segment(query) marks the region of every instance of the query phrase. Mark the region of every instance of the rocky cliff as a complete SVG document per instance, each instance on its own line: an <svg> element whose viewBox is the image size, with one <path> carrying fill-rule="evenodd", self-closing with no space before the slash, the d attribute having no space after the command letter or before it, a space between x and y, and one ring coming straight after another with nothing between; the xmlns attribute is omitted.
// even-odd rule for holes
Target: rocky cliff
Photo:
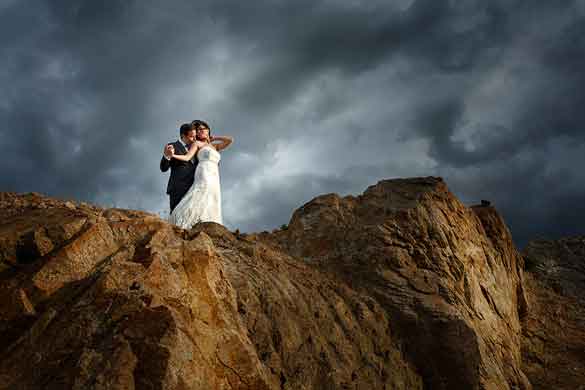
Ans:
<svg viewBox="0 0 585 390"><path fill-rule="evenodd" d="M523 320L523 344L524 370L529 377L535 389L585 389L585 237L572 237L555 241L541 240L530 242L523 251L526 262L527 275L525 284L530 304L530 310Z"/></svg>
<svg viewBox="0 0 585 390"><path fill-rule="evenodd" d="M552 281L559 277L524 271L524 258L515 250L509 230L496 210L489 206L465 207L438 177L381 181L358 196L322 195L295 211L287 228L270 233L238 234L216 224L200 224L190 231L181 230L148 213L116 209L102 209L82 203L64 202L34 194L0 193L0 389L499 389L543 388L552 382L566 386L584 383L583 354L578 299L573 294L583 279L568 278L576 288L559 292ZM565 307L563 299L573 299L574 306L565 317L556 315L549 302ZM565 338L557 337L555 324L573 325L573 332ZM549 354L549 344L559 351L553 359ZM564 356L560 351L569 345L574 349ZM553 382L550 378L563 376L564 381Z"/></svg>

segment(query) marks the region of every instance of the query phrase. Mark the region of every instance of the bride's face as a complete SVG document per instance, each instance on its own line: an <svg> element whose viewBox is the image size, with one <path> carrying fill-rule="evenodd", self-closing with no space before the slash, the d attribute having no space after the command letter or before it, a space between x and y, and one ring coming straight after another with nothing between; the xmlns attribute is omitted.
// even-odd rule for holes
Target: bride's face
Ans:
<svg viewBox="0 0 585 390"><path fill-rule="evenodd" d="M207 140L209 137L209 129L205 127L200 127L197 131L197 139L202 140Z"/></svg>

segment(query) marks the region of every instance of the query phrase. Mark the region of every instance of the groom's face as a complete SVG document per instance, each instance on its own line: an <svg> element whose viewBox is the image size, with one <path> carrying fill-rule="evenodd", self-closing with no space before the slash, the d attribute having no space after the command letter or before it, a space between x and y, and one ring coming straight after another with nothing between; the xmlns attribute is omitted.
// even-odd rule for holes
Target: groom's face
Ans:
<svg viewBox="0 0 585 390"><path fill-rule="evenodd" d="M183 141L187 144L189 145L195 142L196 136L196 132L194 129L190 131L183 135Z"/></svg>

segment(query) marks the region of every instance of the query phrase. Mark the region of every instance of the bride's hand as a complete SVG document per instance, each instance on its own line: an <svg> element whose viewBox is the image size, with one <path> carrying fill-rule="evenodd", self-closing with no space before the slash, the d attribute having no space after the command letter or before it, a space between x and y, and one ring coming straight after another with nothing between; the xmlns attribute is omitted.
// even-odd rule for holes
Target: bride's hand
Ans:
<svg viewBox="0 0 585 390"><path fill-rule="evenodd" d="M164 149L163 152L164 156L168 157L166 158L170 158L173 156L174 152L174 146L171 144L167 144Z"/></svg>

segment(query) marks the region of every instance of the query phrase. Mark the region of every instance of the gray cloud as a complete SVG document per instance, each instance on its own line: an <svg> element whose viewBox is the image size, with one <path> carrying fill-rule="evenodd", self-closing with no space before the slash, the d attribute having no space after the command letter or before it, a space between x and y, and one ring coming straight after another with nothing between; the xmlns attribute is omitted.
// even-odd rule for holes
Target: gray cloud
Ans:
<svg viewBox="0 0 585 390"><path fill-rule="evenodd" d="M234 135L237 143L223 154L221 166L226 224L244 231L270 229L287 222L294 209L322 192L359 193L376 181L390 177L442 175L455 193L468 204L490 198L502 212L520 246L536 236L554 237L583 233L584 209L578 203L585 193L584 156L583 71L585 63L585 4L584 0L542 1L505 0L444 2L421 0L350 2L311 1L201 2L112 1L107 3L59 1L28 3L9 1L0 2L0 153L3 157L0 190L37 191L57 196L158 212L166 211L165 180L157 167L163 143L176 138L179 124L198 117L210 122L215 133Z"/></svg>

